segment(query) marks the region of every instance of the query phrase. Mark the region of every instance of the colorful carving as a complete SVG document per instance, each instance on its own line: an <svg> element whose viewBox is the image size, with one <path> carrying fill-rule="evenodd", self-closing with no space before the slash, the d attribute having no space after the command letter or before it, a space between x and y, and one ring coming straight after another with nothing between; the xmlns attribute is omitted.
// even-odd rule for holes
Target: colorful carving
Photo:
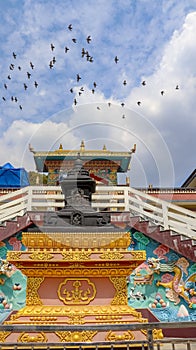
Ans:
<svg viewBox="0 0 196 350"><path fill-rule="evenodd" d="M195 294L196 296L196 292L194 288L189 288L188 290L187 283L190 281L190 277L183 281L183 273L187 275L188 274L187 269L190 263L183 257L174 262L166 264L160 263L160 259L150 258L148 260L148 266L152 269L153 273L162 272L171 272L175 275L167 274L163 274L161 280L157 281L156 284L157 286L161 286L167 289L166 295L169 300L174 302L174 304L178 304L180 301L180 297L184 299L188 303L189 307L196 307L190 297ZM196 273L191 278L196 279Z"/></svg>
<svg viewBox="0 0 196 350"><path fill-rule="evenodd" d="M10 264L7 260L3 259L0 259L0 273L6 275L8 277L10 277L12 273L13 268L12 264Z"/></svg>

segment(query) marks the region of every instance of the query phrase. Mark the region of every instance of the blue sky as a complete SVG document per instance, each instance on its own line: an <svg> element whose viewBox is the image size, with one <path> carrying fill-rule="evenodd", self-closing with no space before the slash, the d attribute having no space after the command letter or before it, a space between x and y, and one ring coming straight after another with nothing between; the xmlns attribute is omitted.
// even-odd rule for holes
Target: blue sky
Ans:
<svg viewBox="0 0 196 350"><path fill-rule="evenodd" d="M60 141L65 149L78 149L83 138L87 149L102 149L104 143L111 150L129 151L136 142L137 148L131 162L130 178L132 186L141 187L151 185L164 187L180 186L195 168L196 128L195 105L196 79L196 51L195 42L196 20L196 0L83 0L17 0L0 0L1 11L0 26L1 45L0 50L0 71L1 75L0 96L0 165L10 161L16 167L23 166L30 171L35 169L33 157L28 148L29 143L37 150L50 150L58 148ZM87 54L82 57L82 49L89 54L93 62L87 60ZM120 59L116 64L114 60L116 56ZM90 44L85 40L90 35ZM77 83L77 73L81 78ZM55 61L50 69L49 63ZM72 23L72 30L67 29ZM70 49L65 53L65 46ZM142 81L146 81L146 85L142 85ZM74 98L78 102L74 106ZM96 81L97 87L92 86ZM75 44L72 39L77 39ZM50 44L54 45L53 51Z"/></svg>

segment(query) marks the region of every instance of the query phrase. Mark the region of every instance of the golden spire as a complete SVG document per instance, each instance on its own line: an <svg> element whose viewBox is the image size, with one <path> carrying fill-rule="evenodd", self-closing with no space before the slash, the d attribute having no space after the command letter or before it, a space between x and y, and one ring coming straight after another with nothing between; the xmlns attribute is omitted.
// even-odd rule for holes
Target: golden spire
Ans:
<svg viewBox="0 0 196 350"><path fill-rule="evenodd" d="M104 151L108 150L106 149L106 145L104 143L103 147L103 151Z"/></svg>
<svg viewBox="0 0 196 350"><path fill-rule="evenodd" d="M84 139L83 141L82 139L80 147L80 151L84 151L85 149Z"/></svg>
<svg viewBox="0 0 196 350"><path fill-rule="evenodd" d="M60 150L64 149L63 148L62 144L60 142L59 149Z"/></svg>

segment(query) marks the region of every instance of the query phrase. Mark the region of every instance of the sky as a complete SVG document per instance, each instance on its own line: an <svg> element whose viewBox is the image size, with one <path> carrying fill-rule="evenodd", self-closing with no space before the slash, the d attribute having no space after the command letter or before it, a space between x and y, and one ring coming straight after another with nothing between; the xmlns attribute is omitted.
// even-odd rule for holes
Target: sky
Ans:
<svg viewBox="0 0 196 350"><path fill-rule="evenodd" d="M34 0L0 0L0 37L1 41L0 52L0 165L10 162L14 167L23 167L28 170L35 170L33 154L29 149L29 145L36 151L49 151L58 149L61 142L64 149L75 150L80 148L81 140L84 140L86 149L102 149L104 144L108 150L129 152L136 143L136 152L132 154L131 165L128 174L132 187L147 187L150 183L154 187L180 187L195 168L196 130L195 100L196 96L196 47L195 43L196 23L196 0ZM118 180L123 184L125 180L124 174Z"/></svg>

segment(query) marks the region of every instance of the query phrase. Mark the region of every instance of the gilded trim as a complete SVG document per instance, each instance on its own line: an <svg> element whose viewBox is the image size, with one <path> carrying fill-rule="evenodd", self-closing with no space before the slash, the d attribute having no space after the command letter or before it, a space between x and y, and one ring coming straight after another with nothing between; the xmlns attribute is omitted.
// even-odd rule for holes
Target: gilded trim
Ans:
<svg viewBox="0 0 196 350"><path fill-rule="evenodd" d="M44 280L44 277L29 277L27 280L26 298L26 305L32 306L33 305L41 305L43 304L38 294L38 290L41 284Z"/></svg>

